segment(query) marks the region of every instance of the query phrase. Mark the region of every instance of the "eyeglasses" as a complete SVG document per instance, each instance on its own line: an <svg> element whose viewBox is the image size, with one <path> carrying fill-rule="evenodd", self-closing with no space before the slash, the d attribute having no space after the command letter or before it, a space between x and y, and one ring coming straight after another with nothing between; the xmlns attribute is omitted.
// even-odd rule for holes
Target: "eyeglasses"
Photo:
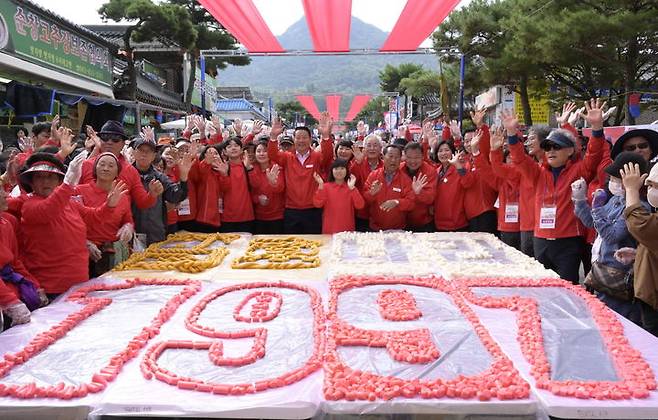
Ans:
<svg viewBox="0 0 658 420"><path fill-rule="evenodd" d="M100 137L101 141L105 143L110 141L116 143L123 142L124 140L120 138L114 138L104 137Z"/></svg>
<svg viewBox="0 0 658 420"><path fill-rule="evenodd" d="M643 150L648 148L649 147L649 143L647 142L643 142L645 143L642 143L631 145L624 146L623 149L625 151L632 152L636 150L637 149Z"/></svg>
<svg viewBox="0 0 658 420"><path fill-rule="evenodd" d="M549 151L553 150L555 151L559 151L563 148L561 145L554 143L550 142L546 142L548 143L543 144L541 148L545 151Z"/></svg>

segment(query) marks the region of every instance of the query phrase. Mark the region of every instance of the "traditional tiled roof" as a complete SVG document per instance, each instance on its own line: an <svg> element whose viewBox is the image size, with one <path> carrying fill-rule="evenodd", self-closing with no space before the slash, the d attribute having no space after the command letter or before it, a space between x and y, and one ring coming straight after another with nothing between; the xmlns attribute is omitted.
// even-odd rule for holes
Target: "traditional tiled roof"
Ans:
<svg viewBox="0 0 658 420"><path fill-rule="evenodd" d="M123 36L126 30L131 25L83 25L86 29L95 33L114 45L118 47L124 47ZM144 42L130 42L133 49L137 51L163 51L178 52L181 48L174 42L163 38Z"/></svg>

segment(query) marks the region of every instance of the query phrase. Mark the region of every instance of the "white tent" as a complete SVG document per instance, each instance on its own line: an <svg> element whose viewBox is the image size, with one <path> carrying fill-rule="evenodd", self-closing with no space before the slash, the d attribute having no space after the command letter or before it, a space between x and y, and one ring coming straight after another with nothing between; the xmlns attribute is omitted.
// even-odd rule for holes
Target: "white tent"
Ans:
<svg viewBox="0 0 658 420"><path fill-rule="evenodd" d="M182 130L186 127L187 121L186 123L186 119L182 118L184 119L180 119L161 124L160 128L167 130L179 129Z"/></svg>

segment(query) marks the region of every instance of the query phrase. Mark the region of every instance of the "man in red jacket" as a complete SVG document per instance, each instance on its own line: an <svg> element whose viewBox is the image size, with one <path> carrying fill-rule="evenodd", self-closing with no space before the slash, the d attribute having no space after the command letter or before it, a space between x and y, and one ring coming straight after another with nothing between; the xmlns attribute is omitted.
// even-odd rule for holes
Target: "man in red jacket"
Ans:
<svg viewBox="0 0 658 420"><path fill-rule="evenodd" d="M370 210L370 228L374 231L394 229L405 229L407 213L414 208L414 195L411 179L400 171L400 164L402 152L400 148L394 145L387 145L384 149L384 159L383 167L374 171L369 175L364 188L364 198Z"/></svg>
<svg viewBox="0 0 658 420"><path fill-rule="evenodd" d="M405 161L402 165L401 172L411 180L414 194L414 206L407 216L407 228L415 232L430 232L434 231L434 219L430 211L435 199L437 184L437 173L436 168L423 160L423 150L421 144L416 142L408 142L404 148Z"/></svg>
<svg viewBox="0 0 658 420"><path fill-rule="evenodd" d="M118 179L126 183L128 188L131 200L139 209L146 209L152 207L156 202L157 197L162 193L163 188L160 182L156 180L150 181L148 193L142 184L140 176L136 169L127 161L121 152L128 137L125 133L123 125L116 121L108 120L103 126L98 134L101 141L100 153L109 152L116 156L121 167ZM82 165L82 174L80 182L82 184L88 183L93 181L93 167L95 158L88 158Z"/></svg>
<svg viewBox="0 0 658 420"><path fill-rule="evenodd" d="M294 150L287 152L280 151L277 138L284 130L280 120L275 120L272 125L268 150L268 158L285 169L286 201L284 215L284 232L300 234L320 234L322 227L322 210L313 206L313 198L317 185L313 175L317 173L322 174L326 173L333 159L333 143L331 137L332 120L327 112L321 114L319 129L322 139L321 144L321 154L311 149L311 130L304 126L296 127L294 133Z"/></svg>

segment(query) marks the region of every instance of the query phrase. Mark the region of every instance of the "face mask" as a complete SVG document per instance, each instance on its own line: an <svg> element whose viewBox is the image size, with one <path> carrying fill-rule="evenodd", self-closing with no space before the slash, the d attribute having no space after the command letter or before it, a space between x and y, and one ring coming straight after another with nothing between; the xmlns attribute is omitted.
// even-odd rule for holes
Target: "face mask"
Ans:
<svg viewBox="0 0 658 420"><path fill-rule="evenodd" d="M647 194L647 199L650 205L655 208L658 208L658 188L652 187L650 187Z"/></svg>
<svg viewBox="0 0 658 420"><path fill-rule="evenodd" d="M625 193L621 183L622 182L612 181L613 180L609 181L608 188L611 193L616 196L622 197L626 194Z"/></svg>

